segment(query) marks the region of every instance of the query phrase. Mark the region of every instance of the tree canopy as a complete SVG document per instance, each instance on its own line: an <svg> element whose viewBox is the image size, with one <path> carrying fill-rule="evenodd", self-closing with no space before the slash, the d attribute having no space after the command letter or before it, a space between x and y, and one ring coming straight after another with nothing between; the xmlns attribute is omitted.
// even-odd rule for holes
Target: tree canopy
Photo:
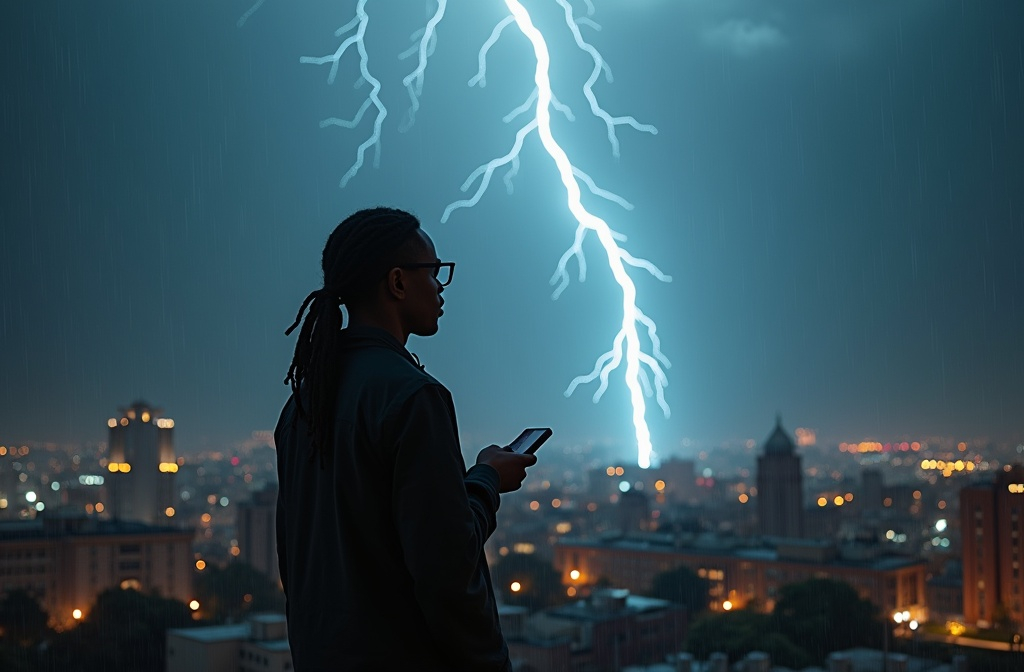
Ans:
<svg viewBox="0 0 1024 672"><path fill-rule="evenodd" d="M57 669L67 672L98 672L102 670L146 671L163 669L165 662L166 633L168 629L194 625L189 607L180 601L127 589L111 588L100 594L96 602L79 625L56 636L43 654L43 669Z"/></svg>
<svg viewBox="0 0 1024 672"><path fill-rule="evenodd" d="M658 574L653 578L649 596L685 605L690 615L696 615L706 610L708 606L710 583L705 579L701 578L687 567L681 567Z"/></svg>
<svg viewBox="0 0 1024 672"><path fill-rule="evenodd" d="M235 561L222 568L210 565L196 578L195 585L196 593L203 615L217 622L240 621L248 612L271 611L284 612L284 594L270 578L247 563L239 561Z"/></svg>
<svg viewBox="0 0 1024 672"><path fill-rule="evenodd" d="M561 582L561 575L552 565L532 554L513 554L503 557L491 570L492 578L495 589L501 593L504 602L511 605L524 606L533 611L556 605L566 601L566 591ZM514 592L511 588L513 583L519 583L519 590Z"/></svg>
<svg viewBox="0 0 1024 672"><path fill-rule="evenodd" d="M3 641L12 645L21 646L31 646L51 633L47 624L48 616L34 597L25 590L15 589L6 593L0 601L0 629Z"/></svg>
<svg viewBox="0 0 1024 672"><path fill-rule="evenodd" d="M830 652L861 646L880 647L884 635L882 629L889 626L887 621L881 620L878 608L871 602L860 597L854 588L845 582L824 578L820 578L783 586L772 615L776 622L778 630L793 642L797 642L819 662Z"/></svg>
<svg viewBox="0 0 1024 672"><path fill-rule="evenodd" d="M771 614L758 613L751 608L729 612L704 614L690 626L685 649L701 659L717 651L725 653L735 662L751 651L763 651L770 655L773 664L798 669L814 664L822 664L829 652L864 646L878 649L882 645L883 629L890 625L879 617L878 608L870 601L862 599L849 584L831 579L814 579L784 586Z"/></svg>

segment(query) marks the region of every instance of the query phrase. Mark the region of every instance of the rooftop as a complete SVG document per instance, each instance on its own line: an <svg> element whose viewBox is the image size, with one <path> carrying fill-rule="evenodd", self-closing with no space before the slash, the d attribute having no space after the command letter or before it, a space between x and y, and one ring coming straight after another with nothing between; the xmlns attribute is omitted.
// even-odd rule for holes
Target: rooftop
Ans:
<svg viewBox="0 0 1024 672"><path fill-rule="evenodd" d="M0 522L0 543L7 541L40 539L44 541L54 539L95 536L111 536L169 534L192 536L192 532L168 526L156 526L137 521L117 520L104 520L88 517L75 517L39 516L35 520L23 521L8 521Z"/></svg>
<svg viewBox="0 0 1024 672"><path fill-rule="evenodd" d="M169 629L166 633L195 641L207 643L247 639L249 637L250 629L248 624L236 624L234 625L208 626L202 627Z"/></svg>
<svg viewBox="0 0 1024 672"><path fill-rule="evenodd" d="M708 556L739 558L769 562L781 562L793 564L818 565L864 569L878 571L887 571L924 564L926 560L902 556L886 555L872 558L858 559L837 558L825 561L817 561L786 556L780 557L778 550L770 547L745 547L705 546L697 547L665 542L660 540L621 539L611 540L587 540L563 539L558 545L671 554L675 555Z"/></svg>

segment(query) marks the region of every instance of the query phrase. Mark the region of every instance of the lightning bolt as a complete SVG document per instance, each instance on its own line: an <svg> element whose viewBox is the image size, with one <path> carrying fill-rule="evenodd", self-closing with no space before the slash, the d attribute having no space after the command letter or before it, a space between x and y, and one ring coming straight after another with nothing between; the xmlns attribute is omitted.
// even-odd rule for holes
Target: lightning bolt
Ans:
<svg viewBox="0 0 1024 672"><path fill-rule="evenodd" d="M596 404L607 389L610 375L625 362L625 378L633 410L632 418L638 448L637 463L642 468L650 467L654 451L646 418L646 397L653 393L666 417L671 414L663 393L668 380L664 372L671 364L662 352L655 322L638 308L636 286L625 267L640 268L666 283L672 279L650 262L633 256L619 245L626 238L612 229L605 220L589 212L582 202L581 182L595 195L613 201L628 210L633 206L620 197L597 187L592 179L571 163L566 152L555 139L551 126L551 107L559 108L549 78L550 56L546 41L519 0L504 0L511 16L498 23L480 51L479 71L469 84L486 84L486 56L505 28L514 23L532 45L536 59L534 78L536 87L527 104L535 100L534 116L517 131L512 148L505 154L478 167L462 185L463 192L478 184L471 197L451 203L442 216L443 223L457 210L475 205L484 194L495 171L511 163L511 174L518 170L518 158L526 138L536 130L544 148L555 164L566 192L567 205L577 224L573 243L560 259L551 281L555 288L552 298L557 298L569 284L568 261L577 259L580 281L585 281L586 265L582 244L588 232L593 232L604 250L608 266L622 291L622 319L611 349L599 357L590 373L576 377L564 392L569 397L579 385L600 380L593 398ZM609 141L614 155L618 157L619 147L615 128L624 124L652 134L657 132L653 126L638 123L633 117L613 117L600 106L591 88L603 71L610 81L610 71L599 53L584 40L567 0L557 0L564 10L567 22L578 46L592 56L594 68L583 89L593 114L605 122ZM650 353L642 351L639 327L643 328L651 345ZM519 115L521 108L504 118L509 121Z"/></svg>
<svg viewBox="0 0 1024 672"><path fill-rule="evenodd" d="M507 28L514 24L532 45L536 61L533 90L524 103L503 118L506 123L533 112L517 131L510 151L477 167L460 186L465 193L476 187L470 197L449 203L440 220L445 223L456 210L475 206L484 195L496 171L508 167L503 177L508 193L513 191L512 179L520 169L520 153L527 138L535 132L558 171L569 211L577 225L572 243L559 260L551 280L554 300L570 285L569 262L576 259L579 282L585 282L587 267L582 245L590 232L602 247L609 270L621 290L621 321L611 348L597 359L591 372L575 377L564 392L567 398L581 385L599 381L592 400L597 403L608 388L610 375L625 363L625 382L629 392L640 467L647 468L655 457L646 416L646 398L654 395L666 418L671 414L664 395L670 363L662 352L656 325L637 305L637 290L628 268L639 269L666 283L672 279L647 260L633 256L620 245L627 237L611 228L605 220L589 212L583 204L582 184L593 195L630 210L634 207L627 200L598 186L591 177L573 164L551 130L552 108L574 121L573 112L553 95L549 74L550 54L546 41L520 0L504 0L510 15L499 21L479 51L477 74L467 82L472 86L486 87L486 55ZM367 0L359 0L354 18L334 34L339 37L348 35L332 55L300 58L300 63L320 65L332 63L327 83L333 83L342 57L353 45L359 53L360 76L355 87L369 82L371 89L352 119L329 118L320 122L321 127L338 126L354 130L372 105L377 112L371 135L358 147L356 160L339 182L342 188L361 170L367 150L374 148L374 166L379 165L382 125L388 113L378 96L382 85L370 73L364 37L369 18L365 8ZM589 18L596 11L591 0L585 0L587 16L576 20L569 0L555 0L563 9L566 23L578 48L590 55L594 66L582 89L592 114L604 122L613 156L619 157L619 145L616 129L624 125L644 133L657 134L657 129L630 116L612 116L599 103L592 89L602 74L611 83L613 73L598 51L584 39L580 24L599 31L601 26ZM447 0L437 0L437 9L424 28L411 36L412 46L398 57L402 60L418 54L417 67L402 80L410 99L410 106L399 130L411 128L420 105L427 63L436 46L438 25L444 17ZM240 27L264 1L258 0L238 22ZM642 347L641 330L646 334L649 352Z"/></svg>

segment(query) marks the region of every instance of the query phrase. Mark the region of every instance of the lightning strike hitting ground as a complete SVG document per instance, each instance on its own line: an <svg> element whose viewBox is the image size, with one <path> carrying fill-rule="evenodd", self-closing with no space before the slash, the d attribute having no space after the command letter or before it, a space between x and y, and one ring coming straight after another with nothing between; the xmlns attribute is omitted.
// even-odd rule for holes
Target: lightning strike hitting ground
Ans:
<svg viewBox="0 0 1024 672"><path fill-rule="evenodd" d="M575 258L580 282L585 281L587 266L582 247L586 235L593 231L604 252L609 270L622 291L620 327L610 350L599 357L590 373L576 377L564 392L567 397L580 385L600 380L592 400L597 403L608 388L610 374L625 362L625 382L631 396L632 418L638 449L637 462L642 469L651 466L654 453L646 417L646 397L654 396L666 417L671 414L664 395L670 363L662 352L655 322L637 307L637 289L626 267L638 268L667 283L672 279L647 260L633 256L619 245L627 238L610 227L606 221L588 211L582 201L581 182L591 194L631 210L633 205L618 195L598 187L594 180L571 162L567 154L555 138L550 124L552 108L574 121L572 111L554 96L549 76L550 54L546 41L520 0L503 0L511 15L499 21L479 51L479 72L469 80L469 86L486 86L486 55L508 27L514 24L531 43L536 59L534 78L536 87L524 103L503 118L506 123L532 111L532 117L517 131L510 151L476 168L460 187L466 193L476 184L471 197L448 204L440 220L445 223L456 210L477 205L497 169L510 166L503 177L508 192L512 194L512 179L520 168L519 156L525 140L536 131L547 154L555 162L566 196L568 208L577 225L573 242L560 259L551 280L555 300L571 282L567 265ZM366 9L367 0L359 0L354 19L334 33L339 37L356 31L344 40L334 54L320 57L302 57L299 62L320 65L332 63L327 83L334 83L341 57L354 45L360 56L360 75L356 88L367 82L373 87L352 119L328 118L320 125L356 128L371 105L378 111L371 135L358 148L356 161L343 176L339 185L343 187L361 170L367 149L374 147L374 166L380 164L381 130L387 111L379 99L381 84L370 73L364 37L369 19ZM600 31L600 26L588 17L596 11L591 0L584 0L588 16L576 20L569 0L555 0L563 9L566 23L578 48L589 54L595 65L582 90L593 115L604 121L613 156L620 156L616 127L626 125L644 133L657 134L657 129L630 116L612 116L600 106L592 88L603 72L608 82L613 81L610 69L598 51L583 38L579 25ZM402 80L410 98L410 107L399 129L405 131L414 123L423 87L427 63L436 46L438 24L443 18L448 0L438 0L438 8L423 30L412 34L414 45L399 56L404 59L418 53L418 66ZM258 0L237 23L241 26L264 1ZM645 352L641 344L640 326L646 333L651 352Z"/></svg>

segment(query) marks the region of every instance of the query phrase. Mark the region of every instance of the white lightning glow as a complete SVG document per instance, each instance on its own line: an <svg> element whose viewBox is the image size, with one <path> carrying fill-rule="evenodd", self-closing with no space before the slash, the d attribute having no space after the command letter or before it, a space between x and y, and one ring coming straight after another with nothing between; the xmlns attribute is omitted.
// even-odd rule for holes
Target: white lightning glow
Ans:
<svg viewBox="0 0 1024 672"><path fill-rule="evenodd" d="M422 33L418 46L415 52L410 49L399 56L400 60L406 58L413 53L419 53L417 68L403 79L403 84L407 89L411 103L405 119L400 127L401 131L409 130L415 120L415 115L419 107L419 98L422 93L428 57L433 53L436 43L436 28L442 19L447 5L447 0L438 0L438 6L434 15L428 22Z"/></svg>
<svg viewBox="0 0 1024 672"><path fill-rule="evenodd" d="M585 41L573 15L573 10L568 0L556 0L563 8L566 22L575 39L578 47L590 55L594 64L592 72L584 86L584 93L591 107L592 113L604 121L606 125L608 138L615 158L619 156L619 147L618 140L615 130L617 126L628 125L637 130L657 135L657 130L653 125L639 123L636 119L630 116L613 117L604 110L598 102L592 88L603 71L609 83L613 80L611 70L598 51L591 45ZM599 30L600 26L587 18L588 23ZM593 8L589 5L588 10Z"/></svg>
<svg viewBox="0 0 1024 672"><path fill-rule="evenodd" d="M299 63L321 65L331 62L332 66L328 78L328 83L332 84L336 77L340 61L350 47L355 46L360 56L360 65L361 79L356 82L357 88L365 81L371 85L371 90L353 118L349 120L332 117L319 122L321 127L338 126L351 129L357 127L371 104L378 110L371 136L358 147L356 161L340 180L340 187L345 187L349 180L357 174L364 162L364 154L370 147L374 147L374 167L379 167L381 144L381 129L388 112L379 98L381 83L371 75L368 65L369 60L364 39L369 18L365 8L367 0L359 0L356 10L356 17L335 32L337 38L355 29L355 33L343 41L334 54L320 57L301 57Z"/></svg>
<svg viewBox="0 0 1024 672"><path fill-rule="evenodd" d="M573 164L555 137L551 124L551 109L560 112L571 122L575 119L571 110L554 96L549 76L550 56L546 40L519 0L503 0L511 15L499 21L479 51L478 73L469 80L469 86L485 87L487 54L508 27L515 25L531 44L536 58L534 74L535 88L524 103L503 118L507 124L527 114L527 121L517 130L509 152L477 167L460 187L463 192L473 191L468 197L448 204L440 220L445 223L456 210L475 206L484 195L496 170L508 167L503 177L508 193L513 191L512 179L520 170L520 153L527 138L535 131L556 167L565 191L567 206L577 226L572 243L560 259L551 279L555 300L570 284L569 261L576 260L579 282L585 281L587 266L582 246L587 234L593 231L604 252L608 267L621 290L621 321L610 350L598 357L591 371L572 380L564 394L569 397L578 386L599 380L593 399L596 404L608 388L610 375L625 362L625 382L631 396L632 418L638 448L637 465L649 468L654 453L646 416L646 397L654 396L666 417L671 413L664 395L670 363L663 354L655 323L637 307L637 289L626 267L640 269L667 283L672 279L647 260L635 257L620 246L627 238L611 228L605 220L589 212L582 202L582 185L593 195L630 210L634 206L622 197L598 186L590 176ZM329 118L320 122L321 127L338 126L354 130L372 105L377 112L371 135L358 147L356 160L340 180L343 188L362 168L366 151L374 148L374 166L380 165L381 131L387 112L380 98L381 83L370 74L364 37L369 19L366 9L367 0L359 0L354 18L334 34L339 37L348 35L333 54L319 57L301 57L300 63L320 65L332 63L327 83L334 83L342 56L354 45L359 54L360 77L354 86L370 83L371 89L352 119ZM593 115L604 122L613 156L619 157L618 127L624 126L655 135L658 129L628 116L612 116L599 103L592 88L603 72L607 81L612 82L611 70L598 51L584 39L579 26L602 30L590 17L596 12L592 0L584 0L588 16L575 19L569 0L555 0L564 11L565 21L577 47L590 56L594 66L582 89ZM424 28L411 35L414 44L398 56L402 60L418 55L417 67L402 80L410 99L410 108L398 129L407 131L415 120L423 89L428 60L437 44L437 27L444 16L448 0L437 0L437 9ZM265 0L258 0L237 22L241 27ZM650 351L642 348L641 329L645 332Z"/></svg>
<svg viewBox="0 0 1024 672"><path fill-rule="evenodd" d="M554 161L566 191L568 208L578 223L574 244L560 262L556 276L567 277L564 266L572 255L579 259L581 272L585 272L581 244L588 230L594 232L606 254L608 266L622 291L622 321L611 350L600 357L591 373L574 379L565 393L569 396L578 385L600 379L600 384L594 398L598 401L607 387L609 374L626 359L625 382L629 390L633 411L633 421L638 447L638 465L643 468L650 467L653 449L646 419L645 387L651 388L644 366L652 372L659 405L668 417L670 411L663 394L667 380L662 368L670 364L661 352L655 323L640 311L636 304L636 288L624 265L642 268L664 282L671 279L647 261L633 257L617 244L620 239L603 219L588 212L582 204L577 172L565 152L555 139L550 124L552 97L549 73L550 56L544 37L533 24L528 12L518 0L504 0L520 30L531 42L536 58L535 81L538 91L535 120L530 125L535 125L544 148ZM640 130L656 132L652 126L638 124L632 117L613 118L602 111L589 87L602 69L603 60L592 47L587 50L595 60L595 71L584 90L595 114L605 120L613 150L617 154L618 146L614 131L616 124L627 123ZM637 324L646 327L654 356L642 352ZM574 27L570 8L565 0L558 0L566 9L567 22ZM578 44L582 41L578 28L573 28Z"/></svg>

